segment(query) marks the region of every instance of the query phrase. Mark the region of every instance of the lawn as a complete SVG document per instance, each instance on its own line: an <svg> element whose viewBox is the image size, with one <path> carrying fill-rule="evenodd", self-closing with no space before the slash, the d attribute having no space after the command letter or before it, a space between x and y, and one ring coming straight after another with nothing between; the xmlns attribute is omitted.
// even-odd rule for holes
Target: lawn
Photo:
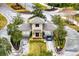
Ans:
<svg viewBox="0 0 79 59"><path fill-rule="evenodd" d="M41 39L32 39L34 40L29 40L29 45L30 43L29 47L30 45L29 50L29 54L27 55L32 56L51 56L53 54L51 52L47 51L46 42L45 42Z"/></svg>
<svg viewBox="0 0 79 59"><path fill-rule="evenodd" d="M42 10L46 10L47 8L47 7L39 3L33 3L36 7Z"/></svg>
<svg viewBox="0 0 79 59"><path fill-rule="evenodd" d="M7 24L7 20L6 19L1 13L0 15L0 30Z"/></svg>

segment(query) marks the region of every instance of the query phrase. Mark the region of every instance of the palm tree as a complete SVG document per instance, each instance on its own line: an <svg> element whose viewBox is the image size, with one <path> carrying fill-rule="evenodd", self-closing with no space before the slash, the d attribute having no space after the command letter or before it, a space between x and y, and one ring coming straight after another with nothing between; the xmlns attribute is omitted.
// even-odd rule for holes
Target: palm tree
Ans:
<svg viewBox="0 0 79 59"><path fill-rule="evenodd" d="M64 29L64 22L61 18L60 16L53 16L53 20L52 20L54 23L55 24L59 27L55 30L54 31L54 37L55 45L57 49L57 51L60 51L64 48L65 42L66 41L65 38L67 34L67 33ZM58 47L59 47L59 48L58 49Z"/></svg>
<svg viewBox="0 0 79 59"><path fill-rule="evenodd" d="M22 30L21 32L18 28L18 25L22 24L23 22L22 18L18 15L17 16L12 19L14 19L13 23L12 23L7 26L8 28L8 36L9 34L11 36L10 40L11 38L11 42L13 46L16 50L18 50L20 45L20 42L23 36L22 35Z"/></svg>

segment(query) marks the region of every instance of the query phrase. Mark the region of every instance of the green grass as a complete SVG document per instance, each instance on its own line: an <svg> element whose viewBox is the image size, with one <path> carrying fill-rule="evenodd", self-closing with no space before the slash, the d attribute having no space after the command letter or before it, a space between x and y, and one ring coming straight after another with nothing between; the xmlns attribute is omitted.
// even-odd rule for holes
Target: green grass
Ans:
<svg viewBox="0 0 79 59"><path fill-rule="evenodd" d="M39 3L33 3L36 7L42 9L42 10L46 10L47 8L47 7Z"/></svg>
<svg viewBox="0 0 79 59"><path fill-rule="evenodd" d="M0 16L0 30L7 24L7 20L1 13Z"/></svg>
<svg viewBox="0 0 79 59"><path fill-rule="evenodd" d="M29 50L29 54L27 55L32 56L51 56L53 54L51 52L47 51L46 43L42 40L36 39L32 39L34 40L29 40L29 45L30 43L29 47L30 45Z"/></svg>

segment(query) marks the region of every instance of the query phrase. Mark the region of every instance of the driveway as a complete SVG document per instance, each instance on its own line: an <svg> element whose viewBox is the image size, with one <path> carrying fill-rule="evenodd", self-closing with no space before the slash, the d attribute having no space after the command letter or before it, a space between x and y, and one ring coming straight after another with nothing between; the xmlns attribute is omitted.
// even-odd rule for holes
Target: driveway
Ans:
<svg viewBox="0 0 79 59"><path fill-rule="evenodd" d="M20 47L22 51L22 53L23 55L27 55L29 51L29 45L28 38L23 38L25 39L22 39Z"/></svg>
<svg viewBox="0 0 79 59"><path fill-rule="evenodd" d="M55 50L54 41L46 41L47 50L50 51L52 51L53 55L57 55L56 51Z"/></svg>
<svg viewBox="0 0 79 59"><path fill-rule="evenodd" d="M79 52L79 33L75 30L67 26L65 26L65 30L67 31L67 34L65 46L63 53L65 53L63 55L73 56L74 55L78 52Z"/></svg>

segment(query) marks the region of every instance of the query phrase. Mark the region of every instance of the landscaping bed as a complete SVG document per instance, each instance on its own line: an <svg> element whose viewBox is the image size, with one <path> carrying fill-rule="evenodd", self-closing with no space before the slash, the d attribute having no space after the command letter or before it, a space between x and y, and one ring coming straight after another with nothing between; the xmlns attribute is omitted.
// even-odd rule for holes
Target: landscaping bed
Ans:
<svg viewBox="0 0 79 59"><path fill-rule="evenodd" d="M7 20L4 16L0 14L0 30L7 24Z"/></svg>
<svg viewBox="0 0 79 59"><path fill-rule="evenodd" d="M27 55L32 56L51 56L53 54L51 52L47 51L46 42L45 42L41 39L32 39L34 40L29 40L29 54Z"/></svg>
<svg viewBox="0 0 79 59"><path fill-rule="evenodd" d="M10 3L8 4L10 7L11 8L17 12L23 13L26 12L30 12L30 11L25 9L24 7L17 3L16 4Z"/></svg>

